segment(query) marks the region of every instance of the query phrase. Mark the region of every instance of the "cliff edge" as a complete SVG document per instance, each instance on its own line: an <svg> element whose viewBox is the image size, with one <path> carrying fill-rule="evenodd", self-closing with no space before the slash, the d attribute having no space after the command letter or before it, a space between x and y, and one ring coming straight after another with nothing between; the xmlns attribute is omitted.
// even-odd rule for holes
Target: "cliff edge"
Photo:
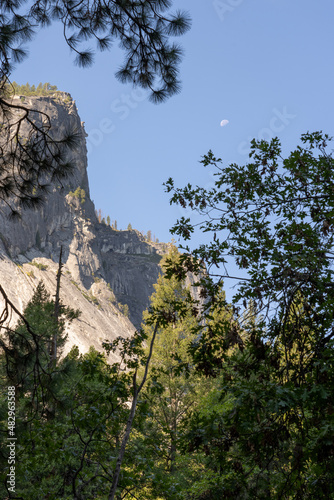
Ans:
<svg viewBox="0 0 334 500"><path fill-rule="evenodd" d="M9 220L5 204L0 205L0 281L9 297L22 311L34 292L39 280L43 280L49 292L54 296L56 283L56 275L60 251L62 246L64 267L61 285L61 298L66 305L80 309L83 315L70 326L66 352L76 343L83 353L92 345L99 349L103 340L111 340L119 335L128 336L141 324L142 312L149 306L149 297L154 292L153 285L158 279L160 256L156 248L146 242L143 236L137 231L117 231L97 221L94 204L90 198L87 168L86 134L74 101L68 93L59 92L47 97L33 97L15 96L14 100L21 99L25 106L41 111L50 117L52 129L60 133L73 129L79 139L70 159L74 166L73 174L65 182L52 184L44 204L37 210L24 210L19 221Z"/></svg>

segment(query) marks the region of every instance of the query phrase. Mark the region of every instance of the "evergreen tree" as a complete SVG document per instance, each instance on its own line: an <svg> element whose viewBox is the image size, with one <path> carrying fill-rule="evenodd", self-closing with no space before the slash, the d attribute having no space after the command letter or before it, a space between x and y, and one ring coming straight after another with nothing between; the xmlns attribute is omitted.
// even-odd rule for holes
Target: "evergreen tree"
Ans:
<svg viewBox="0 0 334 500"><path fill-rule="evenodd" d="M196 373L189 351L192 343L196 341L199 327L196 309L190 300L190 291L185 282L173 277L168 280L163 273L155 286L155 292L151 298L152 311L159 310L164 312L169 321L158 328L152 358L147 387L143 395L145 402L141 408L141 414L146 416L137 428L141 433L134 438L133 445L137 447L150 463L151 477L146 478L147 498L172 498L176 493L181 494L182 488L185 492L197 474L186 464L185 454L180 451L182 437L186 423L193 411L200 406L204 394L212 386L212 382ZM161 266L164 271L167 260L176 262L180 257L174 246L167 255L162 259ZM150 311L146 311L143 317L145 322L144 329L150 338L152 332Z"/></svg>
<svg viewBox="0 0 334 500"><path fill-rule="evenodd" d="M1 342L1 346L4 352L4 358L6 370L9 381L15 385L20 392L30 390L37 391L33 384L42 387L46 375L55 368L51 365L52 339L57 336L58 360L66 340L65 329L65 321L71 321L79 316L79 312L60 304L59 313L55 317L55 301L51 300L44 284L40 281L33 296L24 311L24 319L20 320L15 330L7 329L4 338Z"/></svg>
<svg viewBox="0 0 334 500"><path fill-rule="evenodd" d="M15 386L16 400L16 434L20 439L20 445L17 449L16 460L16 494L24 498L97 498L106 494L111 487L115 462L112 458L117 453L124 423L128 417L128 402L131 398L131 374L120 371L120 365L109 366L104 356L92 349L84 356L80 356L77 348L73 348L69 355L55 364L50 362L50 343L56 329L59 345L65 341L64 330L64 321L77 317L78 312L62 306L57 322L53 303L41 282L24 312L26 320L20 321L15 331L8 330L2 345L4 353L0 358L0 378L5 386ZM7 498L6 483L8 470L6 431L7 426L6 393L0 396L1 450L0 454L1 470L0 492L1 498ZM126 473L122 476L124 484L130 484Z"/></svg>
<svg viewBox="0 0 334 500"><path fill-rule="evenodd" d="M95 39L99 50L109 49L115 39L119 38L126 53L125 61L117 75L121 82L129 81L152 91L151 97L153 101L161 101L178 91L177 69L181 54L180 48L170 42L169 37L183 34L189 29L190 23L186 13L167 14L166 10L170 7L170 3L146 1L142 3L140 15L138 15L137 6L130 4L126 6L110 4L109 9L102 9L99 3L94 1L89 6L77 5L68 11L66 2L58 3L55 11L53 5L34 2L26 8L13 2L8 2L4 11L9 15L4 16L1 22L2 31L7 33L6 43L3 47L3 56L1 64L1 81L6 81L12 69L12 62L21 62L27 54L20 46L22 42L29 42L34 32L33 28L49 25L56 19L62 21L65 40L76 55L76 63L82 66L89 66L93 60L93 52L82 47L82 43L89 39ZM45 90L50 90L50 83L44 84ZM74 25L77 31L72 33Z"/></svg>

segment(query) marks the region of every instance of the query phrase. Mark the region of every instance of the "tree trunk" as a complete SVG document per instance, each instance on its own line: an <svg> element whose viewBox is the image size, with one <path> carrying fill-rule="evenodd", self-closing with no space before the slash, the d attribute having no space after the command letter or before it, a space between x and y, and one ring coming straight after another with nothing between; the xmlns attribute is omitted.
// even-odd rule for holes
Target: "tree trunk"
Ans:
<svg viewBox="0 0 334 500"><path fill-rule="evenodd" d="M55 330L52 338L50 356L52 361L56 364L57 356L57 340L59 315L60 303L60 283L63 263L62 265L62 247L61 245L60 250L59 262L56 280L56 285L55 304L54 310L55 324Z"/></svg>
<svg viewBox="0 0 334 500"><path fill-rule="evenodd" d="M127 443L131 433L133 421L135 414L138 396L146 381L148 370L149 365L151 358L155 339L159 323L157 320L151 341L149 354L146 362L144 376L142 381L140 385L137 390L136 383L136 371L133 377L134 390L134 394L132 402L130 414L127 421L125 433L122 441L117 460L111 488L109 493L108 500L114 500L118 484L121 467L125 452Z"/></svg>

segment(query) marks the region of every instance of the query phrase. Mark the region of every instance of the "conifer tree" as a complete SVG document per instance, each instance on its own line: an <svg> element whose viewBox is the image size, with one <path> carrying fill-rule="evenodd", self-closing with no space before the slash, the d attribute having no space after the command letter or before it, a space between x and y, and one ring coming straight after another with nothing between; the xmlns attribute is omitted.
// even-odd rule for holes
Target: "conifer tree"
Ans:
<svg viewBox="0 0 334 500"><path fill-rule="evenodd" d="M148 414L141 429L145 437L143 443L137 442L137 446L143 446L154 462L154 469L152 482L148 480L155 492L154 498L158 497L169 498L175 487L175 482L183 481L185 490L191 477L191 471L185 470L183 459L180 452L180 443L184 425L191 413L200 403L202 396L209 388L211 381L206 381L196 373L189 351L192 343L196 341L199 327L197 314L198 312L190 298L190 291L186 284L185 280L181 281L174 277L168 279L165 275L161 274L155 287L155 292L151 297L151 303L152 311L159 310L163 311L168 319L168 323L158 328L151 364L151 368L147 387L143 396ZM164 271L167 260L174 262L180 259L176 247L172 247L167 255L162 259L161 266ZM150 311L146 311L143 316L144 322L144 329L148 334L149 339L153 329L149 325L151 315Z"/></svg>
<svg viewBox="0 0 334 500"><path fill-rule="evenodd" d="M15 384L19 390L25 391L27 387L32 388L35 383L39 385L43 383L44 377L49 371L53 369L50 364L52 352L52 341L56 336L57 340L57 361L66 340L65 329L65 321L71 321L79 316L80 312L64 306L60 302L58 316L55 316L55 302L50 297L42 281L38 285L32 298L23 312L24 320L20 320L15 330L7 329L3 340L1 340L1 347L3 348L7 374L9 380ZM28 323L29 329L26 328Z"/></svg>

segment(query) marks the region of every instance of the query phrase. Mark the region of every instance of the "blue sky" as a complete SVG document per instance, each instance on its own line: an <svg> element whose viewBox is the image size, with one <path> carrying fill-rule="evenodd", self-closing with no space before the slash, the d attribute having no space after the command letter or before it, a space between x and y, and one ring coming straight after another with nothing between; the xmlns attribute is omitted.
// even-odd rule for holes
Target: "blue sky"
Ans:
<svg viewBox="0 0 334 500"><path fill-rule="evenodd" d="M321 130L334 136L333 111L334 67L333 62L333 32L334 5L331 0L317 2L306 0L175 0L174 9L186 9L192 17L192 29L179 40L186 52L181 67L182 92L161 105L151 105L143 92L117 82L114 75L123 57L117 45L109 52L98 54L93 68L83 69L73 66L73 56L62 38L61 27L57 25L41 30L29 47L29 57L17 67L11 78L19 83L49 82L70 93L75 100L89 137L89 175L91 194L97 208L118 221L118 227L125 229L130 221L133 227L143 231L151 230L161 241L171 241L169 229L183 213L179 208L170 206L162 185L171 176L179 187L189 182L205 186L212 184L212 173L201 166L198 160L210 149L226 163L247 163L248 142L254 137L268 139L272 136L279 136L286 151L294 148L301 134L308 131ZM223 119L230 120L225 127L219 125Z"/></svg>

